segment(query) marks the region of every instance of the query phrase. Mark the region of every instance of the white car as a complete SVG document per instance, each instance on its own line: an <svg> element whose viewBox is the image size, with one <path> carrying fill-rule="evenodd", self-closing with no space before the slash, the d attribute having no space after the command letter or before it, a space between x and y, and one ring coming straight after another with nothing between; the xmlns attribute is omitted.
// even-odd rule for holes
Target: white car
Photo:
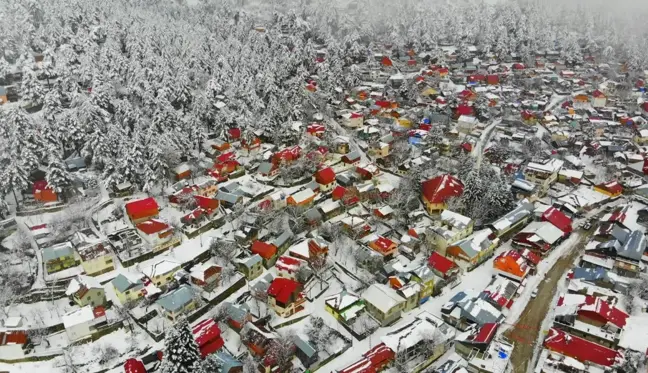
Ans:
<svg viewBox="0 0 648 373"><path fill-rule="evenodd" d="M536 297L538 293L538 289L536 288L532 291L531 296L532 299L536 298Z"/></svg>

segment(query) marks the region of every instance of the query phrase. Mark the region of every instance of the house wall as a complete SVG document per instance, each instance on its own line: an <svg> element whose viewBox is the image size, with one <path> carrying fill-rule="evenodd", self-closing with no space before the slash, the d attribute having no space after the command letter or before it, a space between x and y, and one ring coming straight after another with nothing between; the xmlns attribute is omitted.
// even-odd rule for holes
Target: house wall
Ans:
<svg viewBox="0 0 648 373"><path fill-rule="evenodd" d="M66 333L71 342L72 341L77 340L85 337L91 335L90 326L89 328L89 323L80 323L80 324L72 326L68 328L66 328Z"/></svg>
<svg viewBox="0 0 648 373"><path fill-rule="evenodd" d="M143 296L141 290L142 288L129 289L123 293L119 291L115 288L113 287L117 296L117 297L122 304L125 304L139 299Z"/></svg>
<svg viewBox="0 0 648 373"><path fill-rule="evenodd" d="M161 274L157 276L154 276L151 280L158 286L164 286L168 284L173 278L173 276L180 268L181 267L176 267L171 271L164 274Z"/></svg>
<svg viewBox="0 0 648 373"><path fill-rule="evenodd" d="M401 303L389 310L386 314L381 311L373 305L365 300L366 310L375 318L381 323L381 326L385 326L400 318L402 309L404 308L405 302Z"/></svg>
<svg viewBox="0 0 648 373"><path fill-rule="evenodd" d="M102 289L97 289L93 288L88 291L81 299L74 297L74 299L79 306L83 307L87 305L91 305L93 307L105 304L105 291Z"/></svg>
<svg viewBox="0 0 648 373"><path fill-rule="evenodd" d="M328 184L319 184L320 190L321 192L325 192L329 191L333 189L337 186L337 181L334 181Z"/></svg>
<svg viewBox="0 0 648 373"><path fill-rule="evenodd" d="M192 301L187 304L181 309L175 312L163 311L165 316L166 317L171 320L174 321L180 316L184 314L186 314L195 309L196 309L196 302L192 300Z"/></svg>
<svg viewBox="0 0 648 373"><path fill-rule="evenodd" d="M114 270L114 260L112 255L108 254L109 255L103 255L94 259L87 261L81 261L82 267L88 276L93 276L105 273Z"/></svg>
<svg viewBox="0 0 648 373"><path fill-rule="evenodd" d="M423 198L423 201L426 207L427 211L431 214L439 213L447 208L447 205L444 203L440 203L434 204L429 202Z"/></svg>
<svg viewBox="0 0 648 373"><path fill-rule="evenodd" d="M24 357L25 355L24 351L22 347L24 345L14 344L0 345L0 359L15 360Z"/></svg>

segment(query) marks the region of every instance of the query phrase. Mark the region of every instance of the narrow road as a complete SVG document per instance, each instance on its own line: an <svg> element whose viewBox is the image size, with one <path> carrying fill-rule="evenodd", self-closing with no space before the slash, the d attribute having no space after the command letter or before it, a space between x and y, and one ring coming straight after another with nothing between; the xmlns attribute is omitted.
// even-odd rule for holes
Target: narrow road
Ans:
<svg viewBox="0 0 648 373"><path fill-rule="evenodd" d="M483 152L486 145L490 139L495 128L501 123L501 119L496 119L489 125L485 128L481 136L479 142L475 146L472 152L472 154L476 159L475 165L475 169L479 169L483 156Z"/></svg>
<svg viewBox="0 0 648 373"><path fill-rule="evenodd" d="M530 300L514 327L503 334L514 343L514 349L511 358L511 363L514 373L527 373L529 364L533 364L534 354L537 342L541 333L545 332L541 330L543 322L551 309L555 294L560 282L565 280L565 275L567 271L571 269L574 262L583 251L593 231L584 233L576 245L565 255L557 260L553 267L547 273L547 278L538 285L538 292L536 298Z"/></svg>

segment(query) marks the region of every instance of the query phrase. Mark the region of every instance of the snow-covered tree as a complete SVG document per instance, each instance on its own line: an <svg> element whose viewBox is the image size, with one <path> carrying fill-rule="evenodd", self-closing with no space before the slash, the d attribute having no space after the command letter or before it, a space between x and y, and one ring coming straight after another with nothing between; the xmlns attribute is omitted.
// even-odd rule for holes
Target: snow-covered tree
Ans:
<svg viewBox="0 0 648 373"><path fill-rule="evenodd" d="M165 340L165 344L162 363L160 367L161 373L202 373L201 358L199 350L188 322L185 318L181 318L172 328L166 331Z"/></svg>
<svg viewBox="0 0 648 373"><path fill-rule="evenodd" d="M27 64L23 69L23 76L21 86L21 93L22 99L30 103L35 106L41 104L43 100L45 92L41 82L38 80L38 76L36 72L33 68L31 64Z"/></svg>

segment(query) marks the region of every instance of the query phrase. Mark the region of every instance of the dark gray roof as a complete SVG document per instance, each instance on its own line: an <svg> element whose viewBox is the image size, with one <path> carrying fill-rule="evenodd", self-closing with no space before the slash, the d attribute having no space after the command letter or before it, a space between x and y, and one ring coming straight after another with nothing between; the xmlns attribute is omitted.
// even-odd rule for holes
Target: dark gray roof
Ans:
<svg viewBox="0 0 648 373"><path fill-rule="evenodd" d="M216 196L216 199L227 202L233 204L237 202L240 197L241 196L235 195L237 194L228 193L222 190L219 190Z"/></svg>
<svg viewBox="0 0 648 373"><path fill-rule="evenodd" d="M271 243L277 247L281 247L293 237L293 233L289 230L285 230L281 235L274 239Z"/></svg>
<svg viewBox="0 0 648 373"><path fill-rule="evenodd" d="M272 169L273 165L272 163L268 162L263 162L265 163L261 163L258 168L257 171L262 174L269 174Z"/></svg>
<svg viewBox="0 0 648 373"><path fill-rule="evenodd" d="M313 346L307 341L306 341L297 335L293 335L293 341L296 347L304 353L309 358L317 354L317 352Z"/></svg>
<svg viewBox="0 0 648 373"><path fill-rule="evenodd" d="M622 257L636 261L640 261L646 248L646 242L645 235L641 231L635 230L630 234L622 247L618 250L617 255Z"/></svg>
<svg viewBox="0 0 648 373"><path fill-rule="evenodd" d="M239 323L243 321L249 313L250 310L248 304L233 304L229 302L225 302L224 305L227 314L230 319Z"/></svg>

